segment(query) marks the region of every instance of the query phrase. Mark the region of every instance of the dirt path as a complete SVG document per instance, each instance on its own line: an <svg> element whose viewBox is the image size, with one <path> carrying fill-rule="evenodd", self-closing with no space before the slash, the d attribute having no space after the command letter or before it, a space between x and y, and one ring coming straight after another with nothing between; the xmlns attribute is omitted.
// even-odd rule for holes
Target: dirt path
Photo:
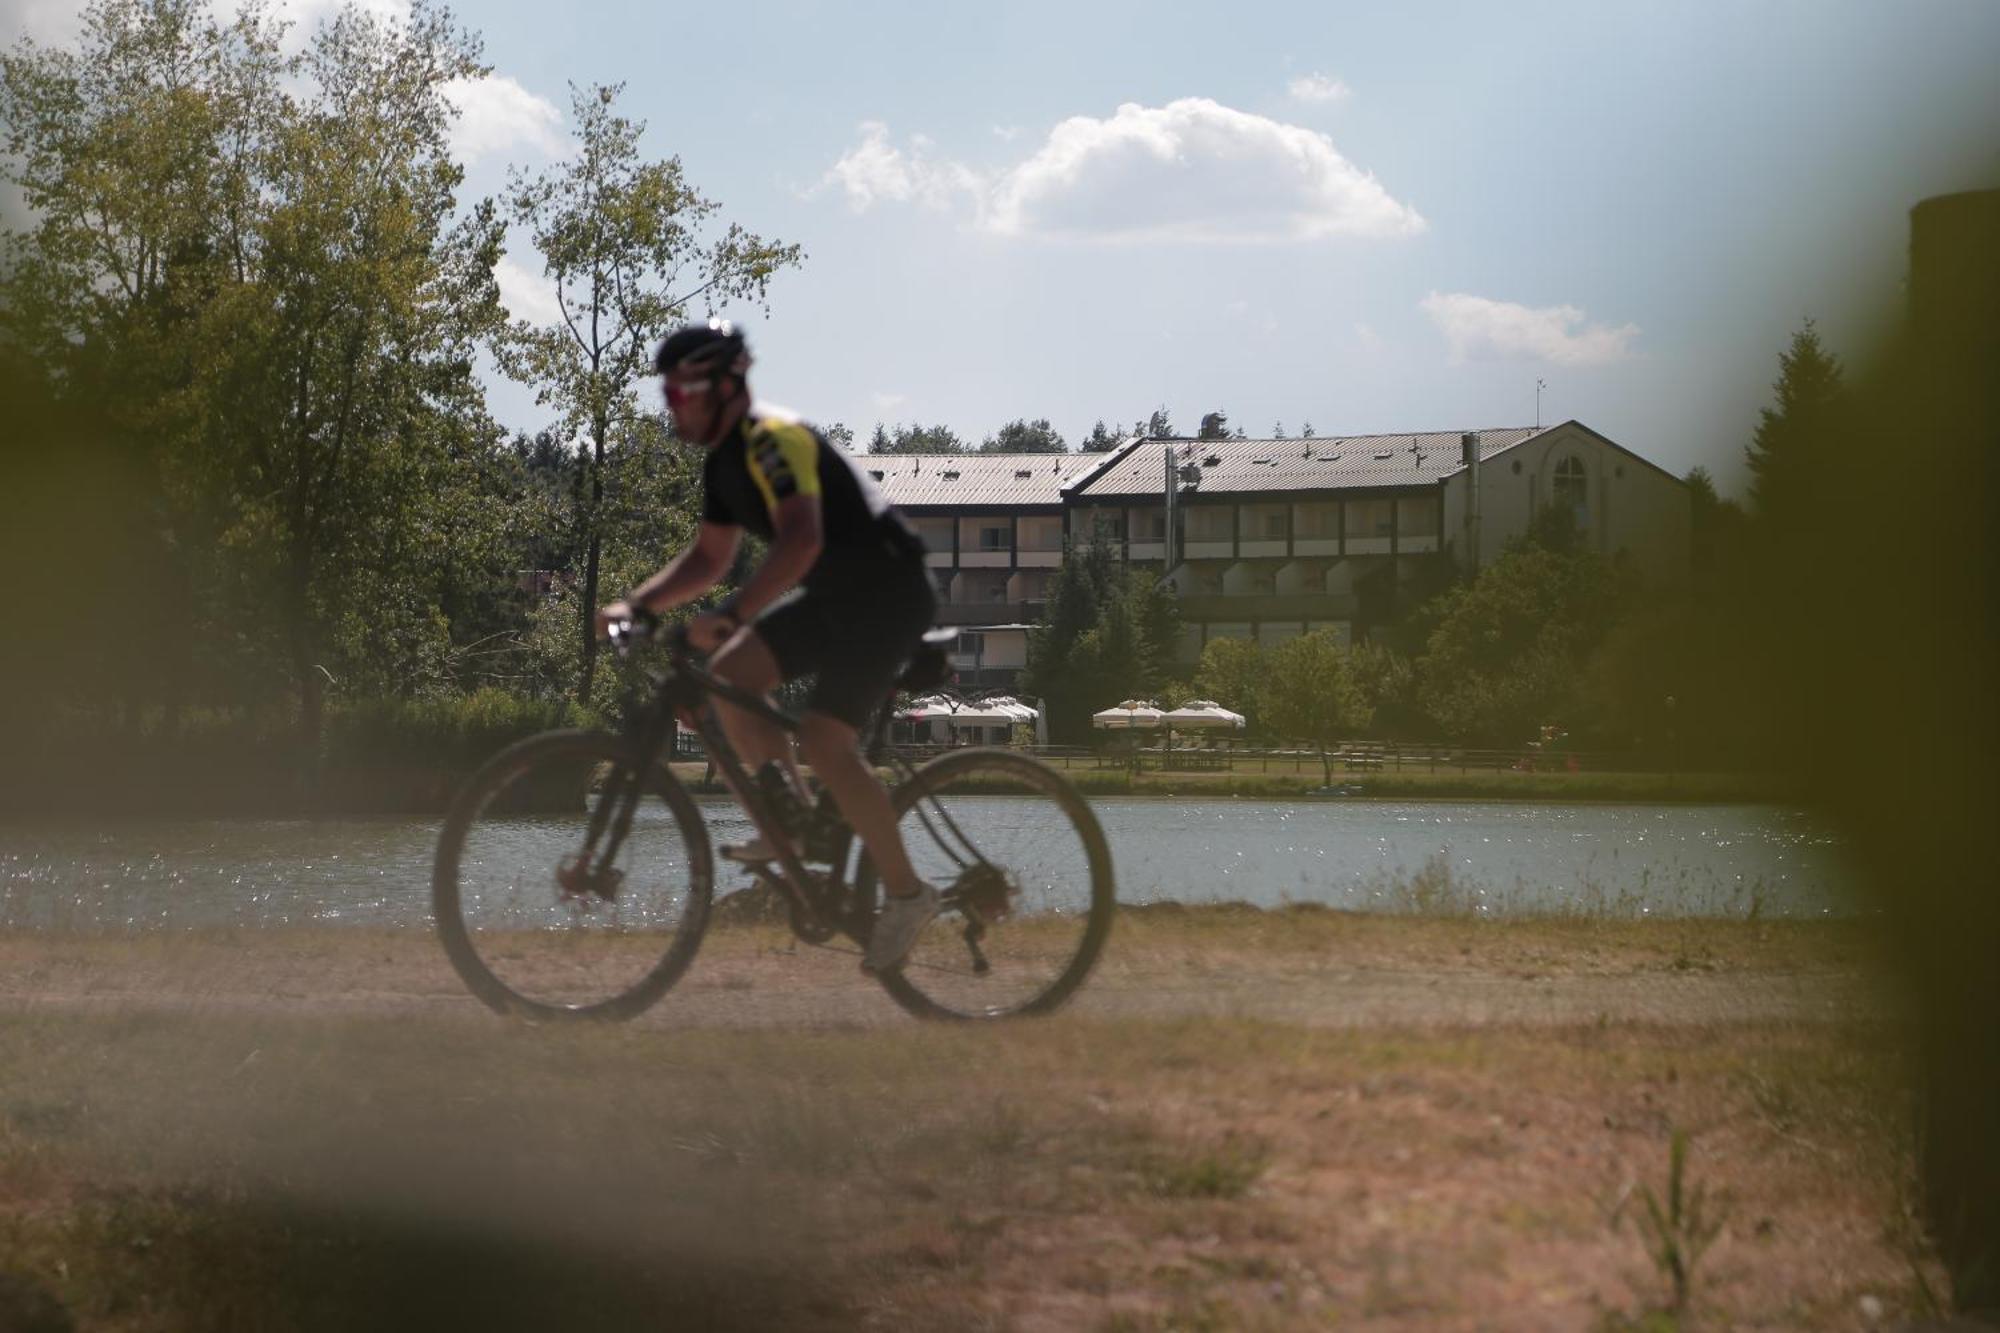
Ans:
<svg viewBox="0 0 2000 1333"><path fill-rule="evenodd" d="M1734 1022L1840 1021L1882 1016L1883 1004L1853 927L1823 926L1497 924L1379 919L1327 921L1229 917L1122 922L1103 961L1071 1008L1100 1017L1253 1018L1319 1027L1554 1026L1601 1022L1701 1025ZM0 936L0 1010L206 1009L267 1012L481 1014L427 932L324 929L315 931L196 933L128 937ZM859 975L853 950L798 947L776 930L738 928L715 931L681 985L638 1021L646 1026L848 1028L908 1022L877 987Z"/></svg>

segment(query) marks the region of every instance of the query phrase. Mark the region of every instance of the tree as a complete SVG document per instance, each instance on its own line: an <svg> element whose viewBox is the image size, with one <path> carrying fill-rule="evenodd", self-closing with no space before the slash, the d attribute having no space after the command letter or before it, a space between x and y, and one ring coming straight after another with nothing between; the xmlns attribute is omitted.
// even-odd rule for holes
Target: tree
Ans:
<svg viewBox="0 0 2000 1333"><path fill-rule="evenodd" d="M1067 559L1050 581L1042 621L1029 633L1028 662L1022 683L1024 690L1041 698L1052 738L1067 744L1083 743L1091 733L1091 713L1126 698L1146 696L1166 680L1179 630L1178 604L1172 586L1115 560L1105 546L1094 546Z"/></svg>
<svg viewBox="0 0 2000 1333"><path fill-rule="evenodd" d="M854 432L843 423L837 421L821 428L821 432L832 445L843 452L852 453L854 449Z"/></svg>
<svg viewBox="0 0 2000 1333"><path fill-rule="evenodd" d="M1418 693L1426 710L1447 735L1460 742L1503 746L1521 743L1545 723L1575 720L1584 663L1614 622L1623 598L1611 566L1590 551L1561 552L1523 543L1506 552L1469 583L1455 587L1436 600L1436 621L1419 668Z"/></svg>
<svg viewBox="0 0 2000 1333"><path fill-rule="evenodd" d="M618 115L613 108L622 84L570 90L577 151L572 157L534 176L514 176L506 203L513 219L529 230L555 292L560 316L545 326L516 319L497 343L500 364L509 376L537 388L537 401L556 410L563 433L577 441L575 484L583 566L576 629L580 650L579 697L590 697L596 654L593 615L599 596L606 455L620 431L642 416L634 386L647 375L652 346L698 302L707 310L732 299L765 302L771 277L803 260L801 246L767 240L732 223L716 232L713 223L720 206L688 184L678 158L643 162L638 148L644 125Z"/></svg>
<svg viewBox="0 0 2000 1333"><path fill-rule="evenodd" d="M111 677L90 684L125 695L126 714L136 718L145 692L159 690L171 722L202 656L222 658L239 636L202 635L197 582L219 544L196 489L177 484L178 463L203 416L195 386L203 356L203 314L228 284L250 279L258 254L259 191L283 104L279 83L298 69L279 55L279 29L253 12L223 24L195 0L95 0L84 8L75 49L50 49L26 39L0 58L1 176L17 185L32 225L6 236L0 258L0 336L37 368L55 410L86 410L103 465L127 482L116 491L128 506L119 525L136 539L123 596L126 633L150 645L146 658L107 662Z"/></svg>
<svg viewBox="0 0 2000 1333"><path fill-rule="evenodd" d="M1290 438L1287 433L1281 420L1274 423L1272 431L1272 438L1282 440Z"/></svg>
<svg viewBox="0 0 2000 1333"><path fill-rule="evenodd" d="M968 451L963 441L948 426L897 425L892 433L878 422L867 452L874 454L962 454Z"/></svg>
<svg viewBox="0 0 2000 1333"><path fill-rule="evenodd" d="M1194 679L1195 686L1201 697L1213 700L1246 716L1248 729L1254 732L1262 729L1265 721L1263 693L1265 681L1264 655L1256 641L1247 638L1217 637L1204 645Z"/></svg>
<svg viewBox="0 0 2000 1333"><path fill-rule="evenodd" d="M1086 453L1100 453L1107 452L1121 442L1123 438L1107 426L1104 420L1100 418L1094 424L1090 433L1079 445L1079 451Z"/></svg>
<svg viewBox="0 0 2000 1333"><path fill-rule="evenodd" d="M1231 438L1226 413L1219 409L1204 415L1201 419L1197 438L1203 440L1215 440Z"/></svg>
<svg viewBox="0 0 2000 1333"><path fill-rule="evenodd" d="M979 448L981 453L1063 453L1068 451L1067 443L1045 417L1031 422L1021 419L1011 421L983 441Z"/></svg>
<svg viewBox="0 0 2000 1333"><path fill-rule="evenodd" d="M1307 440L1316 438L1314 429L1310 421L1307 421L1303 424L1299 438Z"/></svg>
<svg viewBox="0 0 2000 1333"><path fill-rule="evenodd" d="M1374 711L1350 667L1348 653L1325 631L1315 631L1276 645L1268 654L1264 686L1264 702L1269 725L1276 734L1313 743L1320 754L1326 786L1332 782L1329 746L1348 734L1368 727Z"/></svg>
<svg viewBox="0 0 2000 1333"><path fill-rule="evenodd" d="M1843 371L1837 359L1824 347L1810 318L1794 335L1787 351L1781 354L1781 375L1773 386L1778 405L1761 410L1759 427L1745 453L1751 475L1750 496L1752 512L1760 518L1786 521L1805 504L1801 497L1809 490L1815 458L1843 424Z"/></svg>
<svg viewBox="0 0 2000 1333"><path fill-rule="evenodd" d="M1685 477L1690 493L1691 563L1693 587L1698 594L1708 595L1736 582L1742 571L1747 518L1740 504L1720 495L1708 470L1696 465Z"/></svg>
<svg viewBox="0 0 2000 1333"><path fill-rule="evenodd" d="M1148 438L1171 438L1176 436L1166 407L1163 405L1153 410L1149 416L1135 422L1132 433L1137 436Z"/></svg>

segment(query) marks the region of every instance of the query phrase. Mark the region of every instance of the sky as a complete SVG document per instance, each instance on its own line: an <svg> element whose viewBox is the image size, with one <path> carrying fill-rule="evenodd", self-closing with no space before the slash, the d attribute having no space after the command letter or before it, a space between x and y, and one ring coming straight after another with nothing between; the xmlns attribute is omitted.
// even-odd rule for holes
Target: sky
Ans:
<svg viewBox="0 0 2000 1333"><path fill-rule="evenodd" d="M2000 7L1989 0L1755 0L1539 4L1149 3L871 4L749 0L710 6L469 0L454 12L483 38L492 76L459 94L467 199L504 190L510 170L542 171L569 150L569 87L621 82L620 111L646 123L645 155L675 158L727 221L805 248L807 261L772 281L768 306L721 310L749 327L759 395L866 438L877 422L943 424L974 443L1011 419L1047 417L1073 445L1099 420L1124 428L1161 406L1184 433L1212 410L1249 432L1386 433L1533 425L1575 418L1679 475L1699 464L1740 494L1743 451L1792 333L1810 317L1834 351L1861 360L1869 333L1900 299L1909 206L1930 195L2000 183ZM60 40L73 28L74 0L0 0L0 35ZM517 235L500 274L510 309L531 318L550 304L531 245ZM492 377L490 403L510 429L548 425L530 390ZM284 0L305 25L331 11L329 0ZM406 0L365 0L390 15Z"/></svg>

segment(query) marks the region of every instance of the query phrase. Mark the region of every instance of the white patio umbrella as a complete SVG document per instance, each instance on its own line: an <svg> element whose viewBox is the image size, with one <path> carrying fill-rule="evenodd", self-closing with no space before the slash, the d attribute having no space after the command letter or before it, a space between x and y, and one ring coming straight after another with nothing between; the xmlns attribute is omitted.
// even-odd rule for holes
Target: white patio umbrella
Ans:
<svg viewBox="0 0 2000 1333"><path fill-rule="evenodd" d="M1096 729L1148 729L1160 726L1163 715L1161 710L1143 701L1127 700L1114 707L1093 714L1092 721Z"/></svg>
<svg viewBox="0 0 2000 1333"><path fill-rule="evenodd" d="M1161 725L1177 730L1228 729L1242 730L1246 724L1245 716L1209 700L1190 701L1162 716Z"/></svg>
<svg viewBox="0 0 2000 1333"><path fill-rule="evenodd" d="M1019 721L1032 719L1033 713L1029 710L1029 718L1022 717L1024 706L1010 700L965 701L942 695L931 695L914 700L895 715L900 719L916 722L942 720L953 726L1010 726Z"/></svg>
<svg viewBox="0 0 2000 1333"><path fill-rule="evenodd" d="M1012 696L1004 695L995 695L979 701L981 706L1005 712L1011 715L1013 721L1020 723L1031 723L1040 717L1040 711Z"/></svg>

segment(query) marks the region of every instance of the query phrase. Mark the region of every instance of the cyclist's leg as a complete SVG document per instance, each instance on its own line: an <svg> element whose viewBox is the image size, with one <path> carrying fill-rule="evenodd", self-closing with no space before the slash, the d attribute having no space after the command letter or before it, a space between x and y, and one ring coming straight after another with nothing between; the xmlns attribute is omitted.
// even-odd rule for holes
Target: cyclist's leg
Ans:
<svg viewBox="0 0 2000 1333"><path fill-rule="evenodd" d="M859 734L890 694L895 679L931 621L936 606L923 566L911 560L872 567L867 576L825 589L817 598L822 615L845 631L823 647L800 739L806 757L869 852L890 897L907 899L924 892L902 845L887 792L860 752Z"/></svg>
<svg viewBox="0 0 2000 1333"><path fill-rule="evenodd" d="M710 659L709 667L720 679L746 692L765 696L782 680L777 660L752 626L739 631ZM752 772L770 760L790 765L790 739L782 728L771 721L717 698L715 705L719 722L742 763Z"/></svg>
<svg viewBox="0 0 2000 1333"><path fill-rule="evenodd" d="M910 863L886 789L861 754L857 727L826 712L808 711L803 718L799 744L804 756L852 829L860 837L891 896L906 897L919 893L922 888Z"/></svg>

